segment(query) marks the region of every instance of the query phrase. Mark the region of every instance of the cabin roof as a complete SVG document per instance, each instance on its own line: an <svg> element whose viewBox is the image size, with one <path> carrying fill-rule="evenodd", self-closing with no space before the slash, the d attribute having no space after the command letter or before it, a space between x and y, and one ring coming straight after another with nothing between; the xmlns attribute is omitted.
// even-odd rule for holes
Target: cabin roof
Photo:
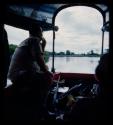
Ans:
<svg viewBox="0 0 113 125"><path fill-rule="evenodd" d="M24 29L28 30L30 26L31 23L35 23L42 26L43 30L45 31L52 30L54 28L57 32L58 28L57 26L54 26L54 21L55 17L60 10L67 7L77 5L86 5L92 7L93 7L99 10L103 16L103 18L105 21L106 22L108 18L105 16L109 16L108 15L107 13L109 9L107 5L103 4L83 4L79 3L71 4L62 4L56 3L58 4L7 4L6 9L5 23L9 25L10 25Z"/></svg>

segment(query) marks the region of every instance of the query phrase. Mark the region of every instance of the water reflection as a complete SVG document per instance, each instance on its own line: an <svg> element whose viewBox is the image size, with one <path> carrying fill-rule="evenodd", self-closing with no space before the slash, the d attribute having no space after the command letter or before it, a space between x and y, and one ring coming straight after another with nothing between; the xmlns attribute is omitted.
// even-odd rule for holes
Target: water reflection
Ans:
<svg viewBox="0 0 113 125"><path fill-rule="evenodd" d="M55 66L56 72L65 72L80 73L95 73L95 69L98 63L99 59L99 57L55 57ZM50 56L49 61L47 64L49 68L49 70L51 70L52 64L52 56L51 58Z"/></svg>
<svg viewBox="0 0 113 125"><path fill-rule="evenodd" d="M66 58L66 62L69 62L70 61L70 57L64 57Z"/></svg>

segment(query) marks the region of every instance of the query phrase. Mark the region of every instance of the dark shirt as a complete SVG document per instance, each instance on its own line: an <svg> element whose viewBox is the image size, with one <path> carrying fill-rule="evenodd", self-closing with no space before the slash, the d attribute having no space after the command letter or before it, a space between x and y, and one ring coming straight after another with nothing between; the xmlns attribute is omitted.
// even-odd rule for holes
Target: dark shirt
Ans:
<svg viewBox="0 0 113 125"><path fill-rule="evenodd" d="M12 80L19 76L20 74L21 76L21 73L29 71L30 72L40 72L40 68L37 62L36 61L37 59L35 58L38 58L38 55L43 54L42 47L41 49L40 39L37 37L31 37L25 40L21 43L20 44L16 49L12 57L10 65L8 74L8 78Z"/></svg>

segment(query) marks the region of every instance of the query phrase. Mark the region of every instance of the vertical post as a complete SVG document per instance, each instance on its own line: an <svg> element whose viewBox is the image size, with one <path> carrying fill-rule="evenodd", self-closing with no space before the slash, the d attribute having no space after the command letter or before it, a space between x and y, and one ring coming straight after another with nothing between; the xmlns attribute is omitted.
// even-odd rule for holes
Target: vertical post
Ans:
<svg viewBox="0 0 113 125"><path fill-rule="evenodd" d="M55 48L54 50L55 44L55 33L54 24L53 26L53 45L52 43L53 47L52 45L53 50L52 55L52 68L51 70L54 74L55 72L54 64L54 60Z"/></svg>
<svg viewBox="0 0 113 125"><path fill-rule="evenodd" d="M104 30L102 30L102 46L101 51L101 55L103 55L104 42Z"/></svg>
<svg viewBox="0 0 113 125"><path fill-rule="evenodd" d="M105 31L104 27L106 20L106 16L104 12L103 17L103 28L101 29L102 31L102 44L101 53L101 57L103 55L104 43L104 31Z"/></svg>

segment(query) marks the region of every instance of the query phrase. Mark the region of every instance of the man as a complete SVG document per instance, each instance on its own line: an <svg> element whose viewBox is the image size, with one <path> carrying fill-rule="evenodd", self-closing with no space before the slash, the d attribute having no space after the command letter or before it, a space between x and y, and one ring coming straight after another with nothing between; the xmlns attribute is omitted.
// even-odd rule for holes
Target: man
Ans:
<svg viewBox="0 0 113 125"><path fill-rule="evenodd" d="M43 53L44 55L44 49L46 44L46 40L43 38L42 29L38 26L32 25L32 26L29 31L30 36L27 39L20 43L20 44L16 49L12 57L10 65L8 74L8 78L13 82L13 86L14 86L17 88L21 88L25 87L36 88L40 91L42 95L46 95L48 90L49 85L52 83L52 78L53 76L51 72L49 72L44 60Z"/></svg>
<svg viewBox="0 0 113 125"><path fill-rule="evenodd" d="M44 60L44 56L43 56L46 43L46 41L43 37L42 30L42 28L38 26L32 25L29 31L30 37L25 40L22 42L20 44L16 49L12 57L9 69L8 75L8 79L9 79L13 82L14 94L18 95L20 96L15 96L16 98L17 104L14 104L14 106L20 104L18 103L22 103L23 108L21 108L22 110L16 112L22 112L16 114L17 116L14 115L13 117L16 117L18 120L18 114L21 114L21 119L26 117L27 119L31 119L32 116L34 120L35 119L35 115L36 113L36 118L37 120L37 116L42 117L44 111L43 111L45 107L44 106L45 99L47 95L49 86L52 82L53 75L52 73L48 71L48 67L46 65ZM29 111L32 111L29 113L25 113ZM26 107L24 107L24 104L26 104ZM30 107L29 109L27 109L25 108ZM31 107L31 105L33 105L32 108ZM17 107L16 110L18 110Z"/></svg>

